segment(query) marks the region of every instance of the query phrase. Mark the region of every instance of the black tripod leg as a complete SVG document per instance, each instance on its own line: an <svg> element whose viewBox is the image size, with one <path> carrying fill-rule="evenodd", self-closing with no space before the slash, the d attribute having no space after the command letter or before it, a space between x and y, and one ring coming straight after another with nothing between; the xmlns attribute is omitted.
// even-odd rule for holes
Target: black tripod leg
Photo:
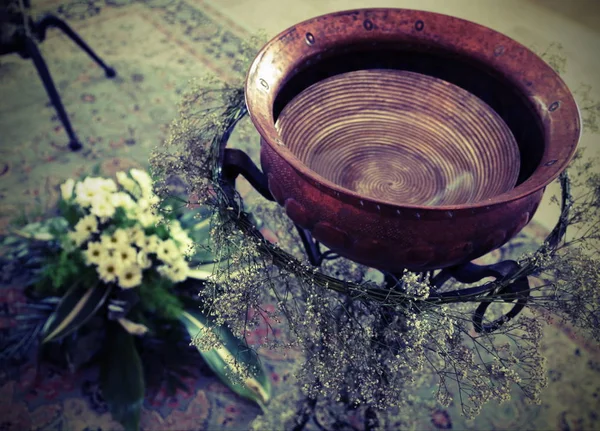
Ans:
<svg viewBox="0 0 600 431"><path fill-rule="evenodd" d="M53 15L48 15L43 18L40 21L36 26L36 31L38 32L38 36L42 41L45 37L45 34L48 27L54 27L59 29L69 37L97 63L104 70L107 77L110 78L116 76L116 71L104 63L102 59L96 54L66 22Z"/></svg>
<svg viewBox="0 0 600 431"><path fill-rule="evenodd" d="M69 138L69 146L71 150L76 151L82 148L82 147L73 130L67 114L64 108L59 94L55 86L45 62L39 51L35 42L28 37L25 37L25 48L27 53L31 58L42 81L48 95L62 123Z"/></svg>

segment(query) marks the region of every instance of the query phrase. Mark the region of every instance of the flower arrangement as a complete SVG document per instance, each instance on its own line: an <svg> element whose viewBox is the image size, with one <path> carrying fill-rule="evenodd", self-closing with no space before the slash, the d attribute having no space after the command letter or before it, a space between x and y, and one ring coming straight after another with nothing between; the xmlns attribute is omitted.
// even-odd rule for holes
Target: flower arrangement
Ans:
<svg viewBox="0 0 600 431"><path fill-rule="evenodd" d="M177 219L170 220L168 226L157 226L159 221L155 208L159 201L152 189L152 180L146 172L132 168L129 176L122 172L117 173L118 185L111 179L88 177L77 183L70 179L61 186L63 212L68 215L69 229L66 235L59 237L63 255L67 255L69 260L84 263L100 281L106 284L112 283L122 289L130 289L140 286L146 281L161 278L176 283L184 281L191 272L185 257L192 256L194 244ZM59 261L68 260L66 256Z"/></svg>
<svg viewBox="0 0 600 431"><path fill-rule="evenodd" d="M202 209L185 208L175 194L163 202L154 194L152 178L144 170L132 169L129 173L118 172L115 179L89 176L79 181L70 179L61 185L61 200L58 206L59 215L15 230L3 242L5 248L26 260L36 259L37 264L29 265L32 275L28 296L36 313L24 313L20 317L28 325L19 325L3 347L0 359L11 360L25 356L26 347L36 343L32 333L39 333L41 353L54 343L61 345L71 369L100 357L101 389L114 417L128 429L138 429L139 413L144 397L146 380L153 374L177 380L168 385L175 388L183 385L176 372L187 373L194 362L189 356L199 353L212 370L234 391L262 405L270 399L270 387L257 356L225 327L214 325L197 294L218 265L215 256L201 245L208 239L210 220L203 215ZM78 353L76 341L92 335L103 339L96 352ZM168 355L175 372L161 369L165 361L142 357L150 351L153 356ZM203 338L211 339L211 347L203 350L190 347L190 341ZM158 340L163 346L162 352L149 348L147 340ZM24 339L32 340L25 346L18 341ZM26 253L19 252L24 240ZM76 364L71 358L83 356Z"/></svg>

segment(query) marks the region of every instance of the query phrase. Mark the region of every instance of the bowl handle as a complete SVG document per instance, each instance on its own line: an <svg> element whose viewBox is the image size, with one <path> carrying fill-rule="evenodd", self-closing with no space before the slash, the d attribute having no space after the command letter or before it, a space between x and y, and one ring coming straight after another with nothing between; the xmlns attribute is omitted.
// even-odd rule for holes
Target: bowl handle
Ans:
<svg viewBox="0 0 600 431"><path fill-rule="evenodd" d="M244 151L237 149L226 148L227 144L232 133L239 121L248 114L247 109L240 109L239 113L228 124L219 144L219 159L221 168L219 174L219 180L224 181L228 188L231 198L235 189L235 181L238 175L242 175L264 198L271 201L275 200L269 190L267 179L263 172L257 167L251 159Z"/></svg>

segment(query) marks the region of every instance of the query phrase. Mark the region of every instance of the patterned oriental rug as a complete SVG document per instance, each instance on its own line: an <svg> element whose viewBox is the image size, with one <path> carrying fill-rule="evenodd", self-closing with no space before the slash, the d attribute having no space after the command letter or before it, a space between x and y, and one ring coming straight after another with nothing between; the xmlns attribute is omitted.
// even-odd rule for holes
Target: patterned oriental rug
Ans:
<svg viewBox="0 0 600 431"><path fill-rule="evenodd" d="M73 0L39 0L34 3L36 11L50 11L65 19L119 74L114 80L108 80L94 63L69 40L52 29L41 48L75 129L84 147L82 151L73 154L67 147L68 140L31 62L14 56L0 58L0 230L5 231L9 221L22 211L40 214L54 206L59 195L58 185L69 177L75 177L99 167L99 174L105 176L133 167L146 167L151 150L165 138L170 121L175 118L177 105L189 79L211 73L227 80L246 72L239 67L243 43L250 35L201 0ZM512 430L516 429L563 430L600 429L600 347L577 336L571 327L551 325L545 331L544 351L548 360L549 384L542 398L542 406L528 406L516 392L511 401L502 405L488 405L473 422L466 423L455 406L431 410L419 418L419 429ZM99 392L96 373L84 370L71 375L49 369L40 381L34 381L35 368L31 365L10 373L0 369L0 429L5 430L116 430L122 428L110 416ZM191 390L168 399L162 391L146 398L141 421L143 430L245 430L261 409L231 392L199 360L198 375L187 383ZM521 235L504 248L489 255L487 259L515 257L536 247L545 235L545 231L531 223ZM5 279L0 286L0 332L14 323L8 317L23 298L22 286L17 279ZM286 380L295 358L265 351L264 358L275 394L286 390ZM259 139L253 133L234 136L234 145L256 155ZM238 188L251 198L247 184ZM431 392L433 388L423 388L423 393Z"/></svg>

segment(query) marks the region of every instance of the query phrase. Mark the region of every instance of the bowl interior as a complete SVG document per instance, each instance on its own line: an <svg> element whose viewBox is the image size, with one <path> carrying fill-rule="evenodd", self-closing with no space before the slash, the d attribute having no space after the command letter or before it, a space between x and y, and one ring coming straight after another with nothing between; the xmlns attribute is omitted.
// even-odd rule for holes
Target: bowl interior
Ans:
<svg viewBox="0 0 600 431"><path fill-rule="evenodd" d="M376 45L371 44L355 43L330 49L326 52L321 52L297 65L284 79L276 94L271 107L274 124L277 122L285 107L297 96L311 86L332 77L349 72L373 70L383 70L413 72L453 84L479 99L491 108L509 128L516 141L519 151L519 170L516 187L531 177L539 166L546 150L543 126L531 103L508 81L485 65L468 58L450 54L441 49L423 48L417 43L411 44L399 44L379 41ZM428 94L428 99L434 95Z"/></svg>
<svg viewBox="0 0 600 431"><path fill-rule="evenodd" d="M338 74L317 82L304 89L285 105L275 125L285 146L312 171L335 184L364 196L396 203L433 206L465 204L479 202L511 190L515 185L519 176L521 160L518 144L509 127L492 108L476 96L457 86L438 78L414 72L389 69L367 69Z"/></svg>

